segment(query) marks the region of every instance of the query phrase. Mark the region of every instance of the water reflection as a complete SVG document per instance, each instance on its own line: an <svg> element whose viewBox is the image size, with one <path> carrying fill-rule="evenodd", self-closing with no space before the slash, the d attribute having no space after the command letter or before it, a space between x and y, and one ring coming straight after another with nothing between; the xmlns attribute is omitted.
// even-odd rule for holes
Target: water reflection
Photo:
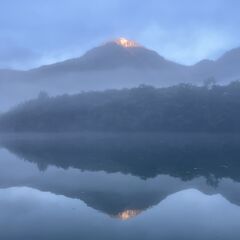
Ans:
<svg viewBox="0 0 240 240"><path fill-rule="evenodd" d="M152 134L146 133L124 134L118 134L84 133L80 135L66 135L31 135L9 136L1 139L0 144L20 158L38 164L39 169L44 170L50 165L58 166L65 169L72 167L83 170L96 171L102 170L109 173L119 172L147 178L154 177L160 174L166 174L180 178L184 180L189 180L198 176L203 176L207 178L210 184L217 185L217 180L223 177L229 177L237 181L240 180L239 172L240 168L240 164L238 160L240 156L240 136L236 135L192 134Z"/></svg>
<svg viewBox="0 0 240 240"><path fill-rule="evenodd" d="M240 215L240 177L239 173L240 139L237 135L207 135L201 134L177 135L139 134L85 134L79 135L34 135L2 136L0 142L0 189L0 228L6 230L0 234L5 239L17 239L17 233L24 236L27 224L31 222L31 234L42 239L44 234L39 234L40 228L50 234L47 239L66 239L65 232L60 235L57 226L65 226L69 232L68 239L75 239L80 236L87 239L154 239L162 237L166 239L179 239L179 235L187 239L222 239L227 235L229 240L240 235L240 223L236 220ZM12 223L13 234L6 225L6 220L17 217ZM49 220L48 224L37 224L45 218ZM92 234L92 227L97 235ZM21 219L24 223L16 222ZM26 234L23 239L28 239Z"/></svg>
<svg viewBox="0 0 240 240"><path fill-rule="evenodd" d="M149 210L126 222L110 218L91 209L80 201L48 193L44 193L28 188L11 188L13 189L0 190L0 212L1 210L0 225L1 229L0 234L1 239L51 239L76 239L78 238L87 240L94 239L130 239L134 240L155 239L183 239L190 240L195 239L199 240L206 239L212 240L223 239L238 239L240 233L239 226L240 212L238 208L228 202L219 195L211 196L207 196L195 190L185 190L168 197L159 205Z"/></svg>

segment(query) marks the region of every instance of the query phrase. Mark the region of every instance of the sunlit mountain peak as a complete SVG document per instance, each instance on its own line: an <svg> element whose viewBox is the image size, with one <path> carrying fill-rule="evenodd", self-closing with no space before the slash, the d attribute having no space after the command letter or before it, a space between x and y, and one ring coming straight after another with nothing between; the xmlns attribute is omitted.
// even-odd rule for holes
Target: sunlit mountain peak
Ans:
<svg viewBox="0 0 240 240"><path fill-rule="evenodd" d="M127 48L140 47L140 45L136 42L132 40L127 39L122 37L119 38L113 41L115 42L115 43L123 47Z"/></svg>

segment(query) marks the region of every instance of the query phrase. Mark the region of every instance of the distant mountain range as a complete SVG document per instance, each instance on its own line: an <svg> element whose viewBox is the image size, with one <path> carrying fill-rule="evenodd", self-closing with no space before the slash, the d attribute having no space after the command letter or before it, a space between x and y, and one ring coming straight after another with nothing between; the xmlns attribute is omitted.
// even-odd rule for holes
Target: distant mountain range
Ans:
<svg viewBox="0 0 240 240"><path fill-rule="evenodd" d="M121 38L114 41L108 42L98 47L92 49L81 57L49 65L44 66L27 71L6 70L0 70L0 95L1 107L0 111L3 111L19 102L36 96L42 89L52 95L68 93L76 93L81 91L98 90L113 88L118 88L133 87L142 84L152 85L157 87L166 86L182 83L186 83L201 84L209 79L214 80L219 83L223 84L240 78L240 48L229 51L216 61L204 60L192 66L187 66L175 63L164 58L154 51L148 49L130 40Z"/></svg>

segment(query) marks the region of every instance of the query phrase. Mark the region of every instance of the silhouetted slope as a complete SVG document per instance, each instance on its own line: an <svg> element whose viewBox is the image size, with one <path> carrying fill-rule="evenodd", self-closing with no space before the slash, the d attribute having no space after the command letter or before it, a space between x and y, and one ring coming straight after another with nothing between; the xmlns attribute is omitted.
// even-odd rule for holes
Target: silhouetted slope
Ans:
<svg viewBox="0 0 240 240"><path fill-rule="evenodd" d="M220 58L215 61L205 60L201 61L193 66L191 68L192 73L195 78L197 79L202 78L203 81L208 79L210 78L215 79L215 81L224 83L228 83L231 81L238 80L240 77L240 48L236 48L229 51L224 54Z"/></svg>
<svg viewBox="0 0 240 240"><path fill-rule="evenodd" d="M180 65L166 60L155 52L150 50L143 47L126 48L117 44L113 42L108 43L103 45L92 49L80 58L73 59L58 63L32 70L39 73L50 72L48 73L69 72L89 71L106 70L111 70L119 68L126 68L143 69L166 69L170 70L174 68L180 67Z"/></svg>

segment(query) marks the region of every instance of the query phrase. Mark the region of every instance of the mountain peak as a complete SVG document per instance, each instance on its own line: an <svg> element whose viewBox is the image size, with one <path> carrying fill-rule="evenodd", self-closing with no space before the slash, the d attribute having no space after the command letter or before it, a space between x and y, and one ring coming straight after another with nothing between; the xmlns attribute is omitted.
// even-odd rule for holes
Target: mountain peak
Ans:
<svg viewBox="0 0 240 240"><path fill-rule="evenodd" d="M120 46L125 47L123 48L128 48L141 47L140 44L139 44L136 42L132 40L127 39L122 37L115 39L113 42Z"/></svg>

